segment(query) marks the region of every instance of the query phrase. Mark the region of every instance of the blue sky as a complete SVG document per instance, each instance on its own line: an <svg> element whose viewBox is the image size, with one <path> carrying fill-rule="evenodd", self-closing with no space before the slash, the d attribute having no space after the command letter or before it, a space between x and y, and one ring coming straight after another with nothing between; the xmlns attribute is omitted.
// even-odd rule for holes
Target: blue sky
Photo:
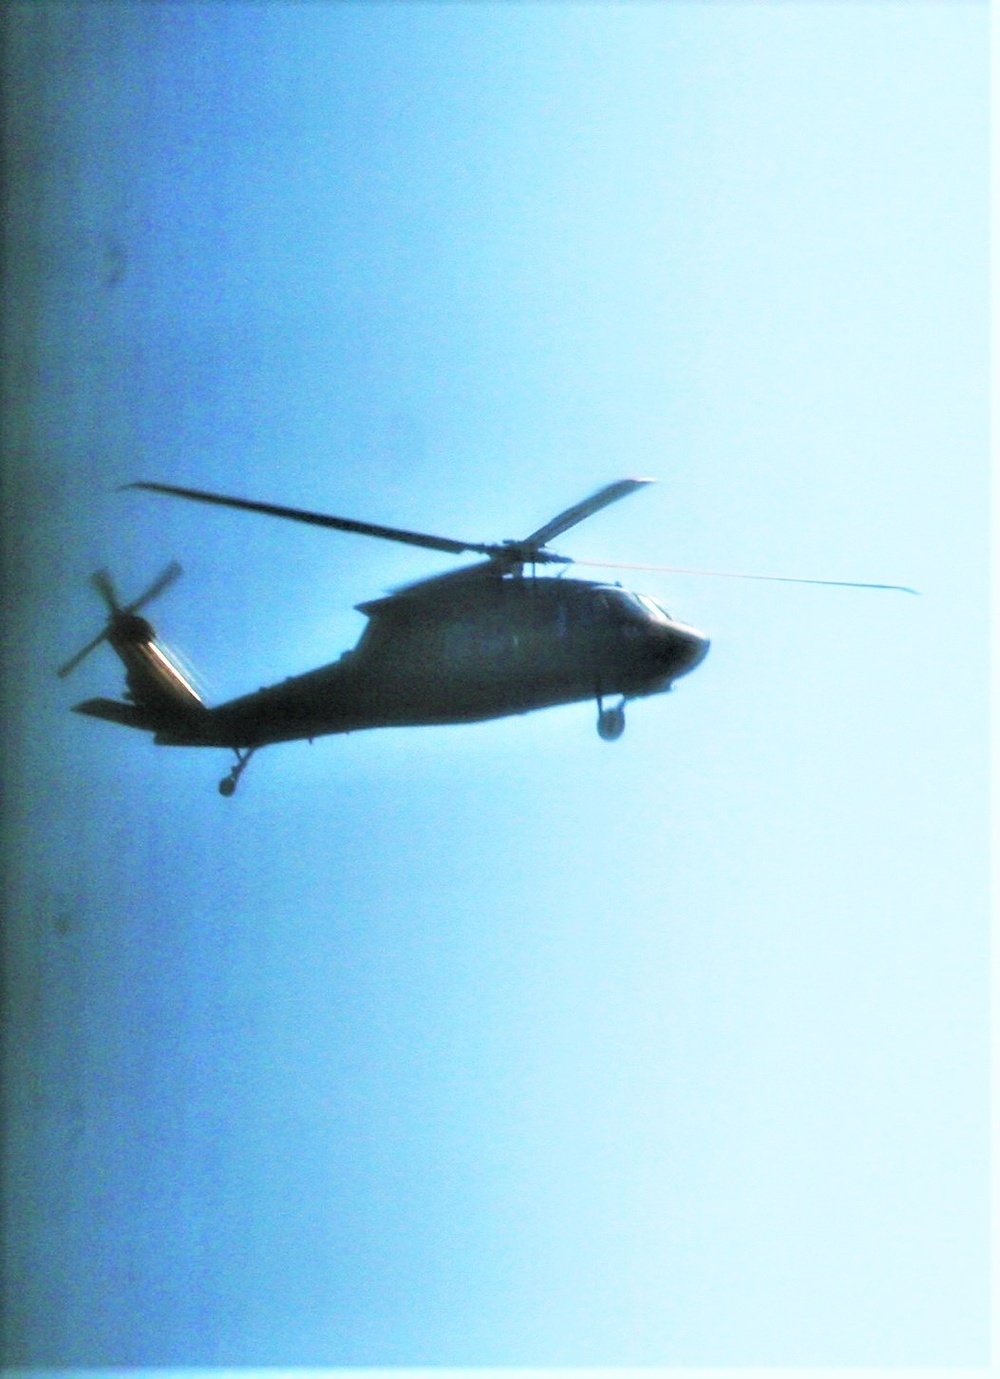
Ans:
<svg viewBox="0 0 1000 1379"><path fill-rule="evenodd" d="M3 505L8 562L7 678L8 1147L10 1363L111 1365L984 1365L988 1337L987 444L987 8L974 5L118 5L14 7L9 23L12 246ZM599 742L587 704L489 725L355 735L261 752L230 802L216 794L223 753L154 749L142 736L68 714L69 704L120 685L106 648L63 685L52 670L100 626L88 574L106 564L129 593L176 556L186 573L153 613L164 638L194 662L213 702L334 658L363 628L354 604L442 565L423 552L117 491L135 477L189 484L477 541L524 535L579 496L629 473L661 480L560 540L575 556L913 584L923 597L651 575L632 580L712 636L712 655L674 694L633 705L620 743Z"/></svg>

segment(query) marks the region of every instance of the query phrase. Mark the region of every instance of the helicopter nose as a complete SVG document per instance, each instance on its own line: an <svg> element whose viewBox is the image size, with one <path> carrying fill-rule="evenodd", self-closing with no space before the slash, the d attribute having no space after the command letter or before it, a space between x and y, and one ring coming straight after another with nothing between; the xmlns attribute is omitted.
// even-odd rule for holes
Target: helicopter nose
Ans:
<svg viewBox="0 0 1000 1379"><path fill-rule="evenodd" d="M687 625L675 623L672 627L674 651L678 667L676 671L677 676L689 673L699 666L707 655L710 648L710 639L698 630Z"/></svg>

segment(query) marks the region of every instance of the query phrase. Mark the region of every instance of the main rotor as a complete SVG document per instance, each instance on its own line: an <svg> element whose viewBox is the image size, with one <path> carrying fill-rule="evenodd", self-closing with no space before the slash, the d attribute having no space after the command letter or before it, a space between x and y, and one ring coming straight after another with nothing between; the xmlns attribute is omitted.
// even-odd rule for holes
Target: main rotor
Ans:
<svg viewBox="0 0 1000 1379"><path fill-rule="evenodd" d="M474 554L486 557L488 564L477 568L501 574L520 574L526 565L576 564L598 568L632 569L810 584L918 592L903 586L712 570L697 570L680 567L576 560L549 550L548 543L599 511L655 481L647 478L623 478L607 485L564 510L523 539L510 539L497 543L469 542L285 506L152 481L138 481L122 486L286 519L319 527L375 537L455 555Z"/></svg>
<svg viewBox="0 0 1000 1379"><path fill-rule="evenodd" d="M554 563L567 564L575 562L548 549L548 542L602 509L655 480L649 479L626 478L607 485L585 499L566 509L525 538L492 543L463 541L284 506L249 500L183 487L153 482L140 481L124 486L263 514L337 530L366 535L452 554L480 554L500 566L511 567Z"/></svg>

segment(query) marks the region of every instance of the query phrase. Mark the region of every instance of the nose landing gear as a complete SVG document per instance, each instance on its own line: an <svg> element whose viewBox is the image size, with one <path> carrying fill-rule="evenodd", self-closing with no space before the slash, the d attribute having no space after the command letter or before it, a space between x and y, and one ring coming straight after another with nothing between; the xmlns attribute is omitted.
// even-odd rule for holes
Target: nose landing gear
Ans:
<svg viewBox="0 0 1000 1379"><path fill-rule="evenodd" d="M598 710L597 731L603 741L614 741L621 737L625 729L625 701L624 696L618 705L610 708L604 708L602 697L598 697Z"/></svg>
<svg viewBox="0 0 1000 1379"><path fill-rule="evenodd" d="M231 797L235 792L239 779L249 762L256 748L247 748L242 751L234 749L237 758L237 762L230 771L219 783L218 787L219 793L225 797Z"/></svg>

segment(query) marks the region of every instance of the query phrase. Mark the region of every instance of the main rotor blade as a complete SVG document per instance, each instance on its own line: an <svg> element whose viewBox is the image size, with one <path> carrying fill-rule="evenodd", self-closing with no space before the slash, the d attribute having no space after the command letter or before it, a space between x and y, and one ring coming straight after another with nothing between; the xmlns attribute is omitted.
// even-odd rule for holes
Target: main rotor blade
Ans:
<svg viewBox="0 0 1000 1379"><path fill-rule="evenodd" d="M904 592L918 596L920 592L910 587L890 584L806 578L739 572L699 569L651 564L635 564L623 562L607 562L575 560L574 564L593 568L624 569L703 576L747 579L762 581L872 589Z"/></svg>
<svg viewBox="0 0 1000 1379"><path fill-rule="evenodd" d="M283 506L236 498L198 490L151 482L139 481L123 486L269 515L331 529L372 536L452 554L471 552L489 554L495 550L494 546L478 543L471 543Z"/></svg>
<svg viewBox="0 0 1000 1379"><path fill-rule="evenodd" d="M608 505L655 481L651 479L623 479L608 485L559 514L525 539L522 545L543 546L549 541Z"/></svg>
<svg viewBox="0 0 1000 1379"><path fill-rule="evenodd" d="M130 603L125 611L135 613L140 609L156 598L175 582L182 572L182 568L178 562L172 561L161 574L140 597Z"/></svg>
<svg viewBox="0 0 1000 1379"><path fill-rule="evenodd" d="M58 678L65 678L88 655L107 638L109 629L105 628L83 648L58 669L57 674Z"/></svg>

